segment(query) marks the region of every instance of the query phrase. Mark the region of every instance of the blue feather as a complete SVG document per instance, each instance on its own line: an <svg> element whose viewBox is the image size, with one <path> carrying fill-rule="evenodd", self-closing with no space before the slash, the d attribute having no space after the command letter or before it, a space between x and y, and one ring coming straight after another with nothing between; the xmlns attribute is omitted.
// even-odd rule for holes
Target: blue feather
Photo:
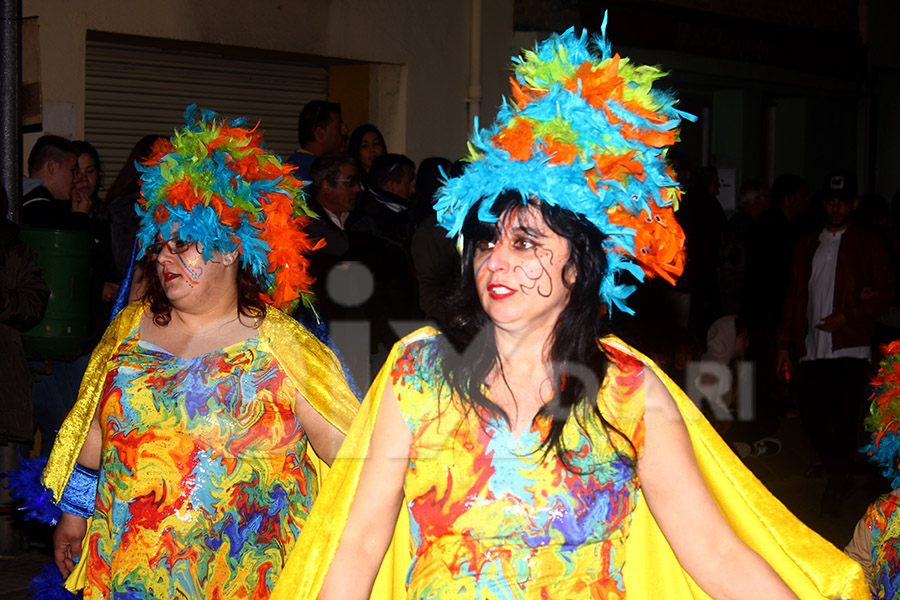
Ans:
<svg viewBox="0 0 900 600"><path fill-rule="evenodd" d="M20 508L25 519L38 521L50 525L55 525L61 516L61 512L54 502L52 492L41 484L41 478L47 459L46 457L27 458L19 456L20 465L18 469L0 475L6 477L7 481L6 487L9 491L12 498L23 504Z"/></svg>
<svg viewBox="0 0 900 600"><path fill-rule="evenodd" d="M540 94L520 108L514 101L503 100L494 124L481 129L476 118L475 131L470 140L473 151L470 163L461 176L446 181L434 198L439 222L451 237L458 235L466 218L474 208L480 221L488 223L498 220L491 210L494 200L503 192L517 192L525 199L533 197L583 216L605 234L608 270L600 291L601 299L612 307L631 313L625 302L635 286L618 282L621 275L630 274L639 282L645 278L633 248L636 231L628 227L611 225L607 212L615 206L635 216L671 206L672 200L663 198L663 189L678 186L666 172L665 149L650 146L623 132L623 123L644 132L668 132L678 127L682 120L695 118L674 108L676 100L671 92L653 89L644 80L623 82L632 88L649 91L649 108L666 118L660 122L653 121L611 97L606 102L609 113L594 106L583 97L580 78L575 90L568 89L559 81L536 81L542 77L533 73L561 70L565 77L572 78L582 64L590 61L596 68L614 55L606 35L607 17L605 13L600 35L589 38L586 29L577 34L572 27L537 44L534 49L512 59L516 78L520 84L539 88ZM578 153L570 164L556 164L548 154L545 140L535 139L529 160L513 160L508 151L494 144L497 135L506 129L512 119L519 116L540 122L565 120L561 131L570 130ZM596 192L591 187L585 174L596 167L596 155L606 153L624 155L631 151L643 167L643 177L607 178ZM665 75L658 67L634 66L650 82ZM540 62L553 64L552 70L534 71L523 67ZM618 248L630 249L628 255L619 254Z"/></svg>
<svg viewBox="0 0 900 600"><path fill-rule="evenodd" d="M76 600L82 597L82 593L74 594L68 591L64 586L64 580L57 566L54 562L48 562L44 566L40 574L33 579L29 587L29 596L37 600Z"/></svg>

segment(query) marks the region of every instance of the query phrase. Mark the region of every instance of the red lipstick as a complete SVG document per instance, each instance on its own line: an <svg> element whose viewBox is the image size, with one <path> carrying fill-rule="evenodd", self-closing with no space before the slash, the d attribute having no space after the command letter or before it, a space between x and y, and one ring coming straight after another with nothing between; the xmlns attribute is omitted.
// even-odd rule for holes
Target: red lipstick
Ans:
<svg viewBox="0 0 900 600"><path fill-rule="evenodd" d="M516 293L516 291L503 285L497 284L492 284L487 287L488 296L494 300L502 300L510 297Z"/></svg>

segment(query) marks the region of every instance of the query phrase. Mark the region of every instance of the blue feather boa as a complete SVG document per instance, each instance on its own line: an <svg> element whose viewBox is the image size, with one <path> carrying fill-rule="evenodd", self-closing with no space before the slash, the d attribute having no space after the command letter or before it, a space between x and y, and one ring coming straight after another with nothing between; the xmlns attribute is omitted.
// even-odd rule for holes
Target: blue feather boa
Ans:
<svg viewBox="0 0 900 600"><path fill-rule="evenodd" d="M47 461L47 457L25 458L20 456L20 466L17 470L3 474L7 479L7 487L12 498L22 503L20 510L23 511L24 518L41 522L52 526L56 524L61 516L61 512L54 502L51 491L41 484L41 476Z"/></svg>
<svg viewBox="0 0 900 600"><path fill-rule="evenodd" d="M64 580L57 566L54 562L47 562L40 574L35 577L29 587L29 596L37 600L75 600L82 598L82 593L75 594L67 590L63 585Z"/></svg>

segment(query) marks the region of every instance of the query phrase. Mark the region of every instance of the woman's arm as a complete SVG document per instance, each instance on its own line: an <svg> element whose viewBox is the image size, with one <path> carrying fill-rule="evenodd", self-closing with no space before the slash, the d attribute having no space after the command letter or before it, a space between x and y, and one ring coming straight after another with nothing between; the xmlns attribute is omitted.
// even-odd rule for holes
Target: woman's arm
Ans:
<svg viewBox="0 0 900 600"><path fill-rule="evenodd" d="M854 530L853 536L844 551L849 557L856 561L862 566L865 577L870 590L874 594L874 589L872 581L872 533L867 524L865 514L858 522Z"/></svg>
<svg viewBox="0 0 900 600"><path fill-rule="evenodd" d="M81 516L63 512L55 529L53 537L54 559L63 577L67 577L74 568L76 560L80 558L83 539L86 533L87 519ZM102 440L98 407L88 432L87 436L77 459L77 463L95 471L99 470Z"/></svg>
<svg viewBox="0 0 900 600"><path fill-rule="evenodd" d="M346 435L314 409L302 395L298 393L295 400L295 413L308 437L314 451L326 464L331 465Z"/></svg>
<svg viewBox="0 0 900 600"><path fill-rule="evenodd" d="M80 560L82 542L87 530L87 518L63 512L60 517L53 534L54 552L54 560L64 578L68 577L75 566L76 560Z"/></svg>
<svg viewBox="0 0 900 600"><path fill-rule="evenodd" d="M706 593L717 600L734 599L792 599L797 598L766 562L739 539L723 517L705 484L694 456L689 436L679 411L665 386L653 372L645 369L645 419L646 433L644 449L637 465L637 471L648 506L681 564Z"/></svg>
<svg viewBox="0 0 900 600"><path fill-rule="evenodd" d="M388 385L385 389L375 422L371 441L344 531L319 595L319 600L340 599L368 599L379 568L390 543L403 498L403 484L408 464L412 435L402 416L393 389Z"/></svg>

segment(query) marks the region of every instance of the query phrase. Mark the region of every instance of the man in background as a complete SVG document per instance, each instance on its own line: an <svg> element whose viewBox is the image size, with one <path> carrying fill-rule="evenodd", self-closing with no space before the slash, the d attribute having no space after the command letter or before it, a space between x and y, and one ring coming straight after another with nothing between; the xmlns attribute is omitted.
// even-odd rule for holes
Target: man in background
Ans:
<svg viewBox="0 0 900 600"><path fill-rule="evenodd" d="M73 230L71 229L88 229L88 214L90 207L90 199L79 195L73 195L75 174L77 170L77 152L72 143L61 137L53 135L45 135L38 139L29 155L28 162L29 177L23 178L22 196L20 204L19 218L22 225L40 228Z"/></svg>
<svg viewBox="0 0 900 600"><path fill-rule="evenodd" d="M312 164L316 157L327 152L337 152L346 150L348 131L342 120L341 104L325 101L315 100L308 103L302 110L298 118L298 136L299 150L289 157L286 162L294 165L298 168L294 175L298 178L306 181L310 180L310 172Z"/></svg>
<svg viewBox="0 0 900 600"><path fill-rule="evenodd" d="M877 318L892 304L894 297L894 278L886 249L880 238L851 221L852 214L858 203L856 175L839 169L828 176L822 199L826 226L803 237L796 244L781 325L777 334L778 352L776 361L780 373L786 374L790 371L789 350L799 359L795 381L797 386L804 429L820 459L828 479L822 502L823 513L838 511L852 484L852 466L856 451L856 433L868 395L868 371L872 356L871 346Z"/></svg>

